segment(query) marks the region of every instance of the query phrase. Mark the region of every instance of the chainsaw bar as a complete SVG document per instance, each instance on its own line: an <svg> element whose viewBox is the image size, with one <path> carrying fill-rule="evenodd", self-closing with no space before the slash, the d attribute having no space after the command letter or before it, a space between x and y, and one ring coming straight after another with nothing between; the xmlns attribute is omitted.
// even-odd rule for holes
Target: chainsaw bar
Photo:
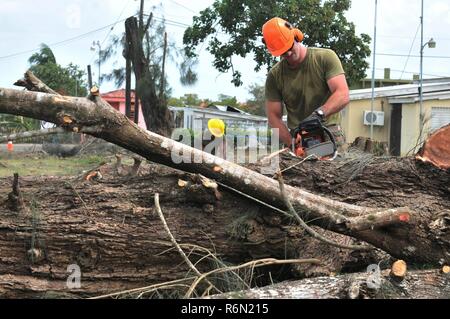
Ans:
<svg viewBox="0 0 450 319"><path fill-rule="evenodd" d="M320 158L328 156L332 156L335 152L335 146L333 142L329 141L321 143L305 149L305 153L307 157L308 156L314 155Z"/></svg>

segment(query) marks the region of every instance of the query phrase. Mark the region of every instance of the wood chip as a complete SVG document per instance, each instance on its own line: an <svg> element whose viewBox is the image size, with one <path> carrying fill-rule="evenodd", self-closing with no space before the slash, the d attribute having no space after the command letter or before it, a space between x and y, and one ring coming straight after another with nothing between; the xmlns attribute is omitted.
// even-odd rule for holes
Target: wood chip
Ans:
<svg viewBox="0 0 450 319"><path fill-rule="evenodd" d="M63 117L63 121L65 124L69 124L73 122L72 118L70 116L66 115Z"/></svg>
<svg viewBox="0 0 450 319"><path fill-rule="evenodd" d="M91 94L94 96L98 96L100 92L99 93L99 88L95 86L93 86L90 90Z"/></svg>
<svg viewBox="0 0 450 319"><path fill-rule="evenodd" d="M442 273L446 274L450 274L450 266L446 266L448 265L444 266L443 265L442 272Z"/></svg>
<svg viewBox="0 0 450 319"><path fill-rule="evenodd" d="M209 188L217 189L218 188L218 184L212 180L209 179L203 176L200 176L202 184L204 187Z"/></svg>
<svg viewBox="0 0 450 319"><path fill-rule="evenodd" d="M405 277L407 270L407 266L406 262L402 260L397 260L392 266L390 274L393 277L398 279L402 279Z"/></svg>
<svg viewBox="0 0 450 319"><path fill-rule="evenodd" d="M179 179L178 182L178 186L181 187L185 187L188 183L189 182Z"/></svg>

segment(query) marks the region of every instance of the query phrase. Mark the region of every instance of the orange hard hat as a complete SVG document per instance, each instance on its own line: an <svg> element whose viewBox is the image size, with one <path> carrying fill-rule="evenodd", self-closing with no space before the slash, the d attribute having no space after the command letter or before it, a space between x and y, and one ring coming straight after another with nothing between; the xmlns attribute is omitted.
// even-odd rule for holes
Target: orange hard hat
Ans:
<svg viewBox="0 0 450 319"><path fill-rule="evenodd" d="M291 24L285 20L278 17L275 17L266 22L263 26L262 29L264 41L270 53L275 56L280 56L291 48L294 43L294 38L297 42L301 42L303 39L303 33L299 29L293 28Z"/></svg>

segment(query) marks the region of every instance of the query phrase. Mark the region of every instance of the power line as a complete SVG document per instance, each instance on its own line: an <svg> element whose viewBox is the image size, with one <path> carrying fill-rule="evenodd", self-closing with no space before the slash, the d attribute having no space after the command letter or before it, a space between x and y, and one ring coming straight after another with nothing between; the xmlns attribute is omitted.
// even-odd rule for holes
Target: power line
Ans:
<svg viewBox="0 0 450 319"><path fill-rule="evenodd" d="M402 73L400 77L401 80L402 78L402 77L406 68L412 51L417 35L420 28L420 24L421 26L420 22L418 26L413 40L409 51L408 56L405 63Z"/></svg>
<svg viewBox="0 0 450 319"><path fill-rule="evenodd" d="M390 69L391 71L396 72L403 72L409 74L418 75L418 72L405 71L394 69ZM447 77L450 75L441 74L443 75L430 74L426 74L424 73L423 75L440 78L441 77ZM383 70L384 72L384 68L376 68L376 70ZM368 70L372 70L372 68L368 68Z"/></svg>
<svg viewBox="0 0 450 319"><path fill-rule="evenodd" d="M187 24L173 20L162 17L153 16L153 19L160 21L162 21L166 23L167 24L174 26L184 27L188 27L191 25ZM148 14L144 14L144 16L149 16Z"/></svg>
<svg viewBox="0 0 450 319"><path fill-rule="evenodd" d="M391 38L408 39L412 39L412 37L411 36L393 35L379 35L378 37L387 38ZM446 37L433 36L434 39L441 41L450 41L450 38ZM426 37L425 35L424 37ZM429 36L428 38L430 38Z"/></svg>
<svg viewBox="0 0 450 319"><path fill-rule="evenodd" d="M389 56L406 57L420 58L420 56L418 55L409 55L403 54L385 53L376 53L376 55ZM425 56L426 55L422 56L428 58L447 59L450 59L450 56L439 56L429 55Z"/></svg>
<svg viewBox="0 0 450 319"><path fill-rule="evenodd" d="M173 0L170 0L171 2L179 6L180 7L181 7L193 13L198 13L193 10Z"/></svg>
<svg viewBox="0 0 450 319"><path fill-rule="evenodd" d="M74 37L57 42L49 44L48 45L49 47L53 47L69 43L86 37L94 33L101 31L118 23L118 22L122 22L126 20L127 19L123 19L121 20L116 22L85 33ZM40 50L40 48L36 48L34 49L26 50L3 56L0 56L0 60L9 58L29 53L32 53Z"/></svg>
<svg viewBox="0 0 450 319"><path fill-rule="evenodd" d="M114 24L110 29L106 35L103 41L101 42L100 47L102 47L105 42L112 31L117 24L118 23L119 23L121 17L125 10L128 6L131 0L128 0L120 13L119 16ZM88 64L91 64L92 60L95 58L96 54L95 52L94 52Z"/></svg>

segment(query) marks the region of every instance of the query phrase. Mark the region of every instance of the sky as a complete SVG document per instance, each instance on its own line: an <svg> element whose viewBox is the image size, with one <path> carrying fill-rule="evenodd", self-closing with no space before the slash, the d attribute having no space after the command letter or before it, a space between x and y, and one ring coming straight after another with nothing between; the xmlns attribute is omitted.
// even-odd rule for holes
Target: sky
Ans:
<svg viewBox="0 0 450 319"><path fill-rule="evenodd" d="M40 44L45 42L52 49L59 64L65 66L71 62L85 68L88 64L92 65L94 80L98 75L98 66L94 62L99 51L90 51L93 41L99 41L102 48L106 46L111 35L120 34L124 31L124 19L136 13L139 7L140 0L0 0L0 87L14 88L13 83L22 76L29 66L27 61L33 52L38 51ZM419 74L421 0L378 0L376 56L375 67L377 78L383 77L383 68L391 68L391 78L412 79L413 74ZM243 72L243 86L236 88L231 82L231 74L222 74L215 70L212 64L213 59L206 50L206 45L199 45L200 60L197 69L199 80L195 86L183 87L179 82L179 75L174 61L169 61L167 68L168 81L173 90L172 95L176 97L195 92L201 98L217 99L218 93L237 97L238 101L245 102L249 97L248 88L252 83L263 84L266 76L266 70L258 72L253 71L255 64L251 58L237 58L233 60L236 68ZM424 78L450 77L450 36L447 32L450 28L450 0L424 0L424 44L432 37L436 42L436 48L424 48L424 59L423 70ZM175 42L181 48L184 29L191 24L193 16L212 4L214 0L163 0L163 9L154 16L158 18L165 16L169 41ZM375 0L353 0L351 9L346 13L347 19L355 24L357 34L366 33L374 37ZM100 91L105 92L116 89L113 83L102 83ZM147 12L162 1L145 0ZM100 66L102 73L113 67L113 60ZM370 65L367 74L370 78L373 59L372 56L367 59ZM122 57L118 56L117 63L125 63ZM301 22L290 21L295 25L301 26ZM373 51L373 42L369 46Z"/></svg>

